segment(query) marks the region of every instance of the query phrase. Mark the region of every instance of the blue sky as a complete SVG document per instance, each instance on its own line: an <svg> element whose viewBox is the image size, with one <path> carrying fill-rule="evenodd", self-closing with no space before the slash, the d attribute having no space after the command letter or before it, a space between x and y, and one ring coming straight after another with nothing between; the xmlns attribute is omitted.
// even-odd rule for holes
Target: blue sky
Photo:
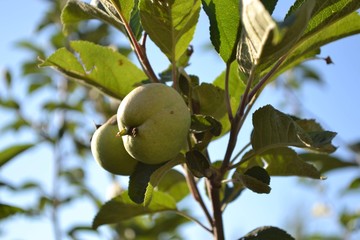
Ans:
<svg viewBox="0 0 360 240"><path fill-rule="evenodd" d="M234 204L230 205L224 216L228 239L234 239L259 226L266 225L273 225L285 228L295 213L308 218L308 231L314 231L324 226L331 227L325 230L332 232L340 231L331 217L316 219L311 218L311 210L315 202L326 203L336 211L350 206L360 209L360 203L353 197L342 198L339 189L347 185L358 172L347 172L345 177L342 171L329 175L327 180L314 182L312 190L299 184L299 178L273 178L271 183L272 191L270 195L257 195L248 191ZM340 147L336 154L344 155L343 145L360 139L360 110L358 106L360 102L360 67L359 63L360 35L338 41L322 48L322 57L330 56L335 64L327 65L322 61L315 61L308 63L317 69L325 81L325 86L319 87L309 83L298 94L306 111L304 117L317 118L322 125L329 130L339 132L334 144ZM35 39L37 43L46 44L41 36L37 36L33 29L46 9L46 1L34 0L22 1L4 1L0 13L0 32L1 36L0 45L0 70L10 67L14 72L15 78L21 78L18 66L29 56L25 52L14 48L14 41L22 39ZM51 152L44 147L32 152L33 158L29 160L22 156L0 170L0 178L15 183L21 183L26 180L34 179L43 183L45 187L50 189L51 170L52 164L45 159L51 156ZM195 50L191 65L188 69L189 73L198 75L202 81L211 81L223 70L224 66L217 55L203 50L204 36L208 36L206 16L202 15L193 43ZM5 229L4 239L52 239L52 229L47 218L36 218L31 221L19 216L3 223L1 230ZM78 201L72 204L64 210L61 216L63 228L69 226L74 222L89 223L95 214L95 209L87 202ZM105 200L106 190L109 184L109 180L105 173L92 161L89 166L90 170L89 184L99 195L103 195ZM270 86L257 103L257 107L270 103L279 108L283 95ZM22 195L15 195L5 192L0 192L0 201L19 203L20 205L35 201L30 196ZM211 147L210 152L213 159L222 159L227 138L215 142ZM195 225L183 227L182 233L190 239L197 239L190 236L204 238L209 237ZM148 54L155 67L155 71L159 72L167 66L167 61L158 57L160 53L152 51ZM17 140L10 135L0 137L0 149ZM280 8L275 12L275 16L281 16L287 8L286 1L279 1ZM246 138L251 129L248 122L243 133ZM97 239L92 236L86 236L86 239ZM95 116L86 116L91 120ZM240 146L247 141L240 141ZM325 188L326 192L317 191ZM360 238L360 233L353 239ZM25 140L32 137L24 136ZM201 212L195 211L196 216ZM1 108L0 115L3 116Z"/></svg>

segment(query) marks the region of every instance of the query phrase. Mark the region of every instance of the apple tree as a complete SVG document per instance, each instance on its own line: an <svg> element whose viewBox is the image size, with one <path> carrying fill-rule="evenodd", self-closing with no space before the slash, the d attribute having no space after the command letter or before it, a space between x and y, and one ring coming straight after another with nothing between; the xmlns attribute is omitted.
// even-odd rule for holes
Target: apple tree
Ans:
<svg viewBox="0 0 360 240"><path fill-rule="evenodd" d="M305 119L281 111L268 104L256 109L252 109L263 90L283 73L311 60L320 59L330 62L332 58L320 58L320 48L324 45L360 32L360 15L356 12L360 7L360 2L355 0L313 1L296 0L280 22L271 17L278 1L237 0L103 0L87 3L77 0L68 0L60 12L64 36L72 36L84 23L95 19L103 24L104 28L111 26L128 41L129 51L137 56L138 64L134 63L128 54L103 39L89 40L79 34L78 39L72 41L67 37L66 47L60 47L51 54L40 56L40 71L52 67L71 80L68 84L83 85L95 89L99 100L108 97L118 100L120 104L106 110L107 119L116 114L118 129L109 131L103 143L93 139L92 149L94 157L108 171L117 174L116 166L126 167L130 164L132 169L124 174L130 176L127 189L105 203L98 203L100 208L92 223L92 230L107 224L121 224L144 215L155 215L161 213L174 213L180 226L183 218L194 222L218 240L224 239L226 228L223 223L223 214L231 203L238 200L246 189L258 194L267 194L271 192L270 181L273 176L293 176L322 180L325 172L344 167L359 167L355 162L346 162L329 155L337 150L332 141L337 133L325 129L314 119ZM206 82L187 70L194 52L191 45L195 29L203 27L197 23L202 8L210 21L210 42L225 64L224 72L211 82ZM274 226L261 226L239 239L294 239L286 231ZM168 60L169 66L160 75L156 73L148 56L148 41L152 41ZM192 196L205 216L206 222L200 221L185 209L181 209L178 203L188 195ZM211 142L220 138L227 138L227 145L222 159L216 162L208 151ZM176 98L162 92L144 93L137 89L156 85L169 88L176 92ZM246 120L251 118L253 128L250 136L243 136L241 131ZM235 153L239 138L249 138L249 143ZM125 160L125 155L136 162L135 166ZM110 168L104 165L105 158L111 162ZM60 104L55 108L70 108L65 104ZM167 219L167 215L163 214L155 220ZM62 125L59 134L70 126ZM98 100L91 104L102 105ZM64 95L72 90L66 89ZM92 98L85 95L84 100ZM141 92L135 96L134 91ZM359 181L355 178L354 185Z"/></svg>

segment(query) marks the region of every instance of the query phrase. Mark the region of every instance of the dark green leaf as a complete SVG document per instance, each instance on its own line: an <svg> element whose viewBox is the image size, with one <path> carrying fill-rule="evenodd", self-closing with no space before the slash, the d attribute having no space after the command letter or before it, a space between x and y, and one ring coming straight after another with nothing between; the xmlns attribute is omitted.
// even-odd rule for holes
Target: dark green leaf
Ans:
<svg viewBox="0 0 360 240"><path fill-rule="evenodd" d="M129 197L127 190L120 195L114 198L108 202L103 205L93 221L93 228L95 229L102 225L107 224L112 224L126 220L137 216L149 214L159 213L159 212L175 210L177 209L175 200L168 194L162 192L154 191L152 195L152 199L149 205L145 207L145 206L134 203Z"/></svg>
<svg viewBox="0 0 360 240"><path fill-rule="evenodd" d="M200 9L200 0L168 0L160 1L140 0L139 6L142 25L144 29L152 40L169 59L172 63L176 62L187 49L193 37L196 24L198 20Z"/></svg>
<svg viewBox="0 0 360 240"><path fill-rule="evenodd" d="M360 141L356 141L358 142L355 142L349 145L349 148L355 153L360 154Z"/></svg>
<svg viewBox="0 0 360 240"><path fill-rule="evenodd" d="M6 87L9 88L11 86L12 82L12 73L9 71L11 70L5 69L4 76L5 81L6 79Z"/></svg>
<svg viewBox="0 0 360 240"><path fill-rule="evenodd" d="M211 175L210 162L200 151L196 150L190 150L190 151L186 153L186 162L189 169L192 173L195 176L199 178L204 177L210 177Z"/></svg>
<svg viewBox="0 0 360 240"><path fill-rule="evenodd" d="M320 152L331 153L337 149L331 144L331 141L337 133L327 131L323 131L319 125L314 120L295 120L290 116L283 113L275 109L271 106L267 105L256 111L253 115L253 122L254 130L251 136L251 143L255 152L260 153L269 149L286 146L292 146L311 149ZM309 125L304 124L305 122Z"/></svg>
<svg viewBox="0 0 360 240"><path fill-rule="evenodd" d="M0 166L1 167L7 163L12 159L26 150L34 146L34 144L23 144L19 145L14 145L0 151Z"/></svg>
<svg viewBox="0 0 360 240"><path fill-rule="evenodd" d="M74 41L69 44L76 53L72 53L64 48L58 50L43 62L40 66L45 67L49 66L54 68L63 73L69 77L84 83L95 87L107 94L113 97L120 99L124 98L128 93L144 80L147 79L146 75L124 56L110 48L97 45L89 42L81 41Z"/></svg>
<svg viewBox="0 0 360 240"><path fill-rule="evenodd" d="M352 181L347 188L346 191L359 191L360 189L360 177L358 178L356 178L352 180Z"/></svg>
<svg viewBox="0 0 360 240"><path fill-rule="evenodd" d="M223 89L219 87L214 86L213 84L205 83L201 83L201 85L194 87L192 93L194 104L200 108L196 112L204 115L208 115L212 116L218 120L227 114L225 102L225 93Z"/></svg>
<svg viewBox="0 0 360 240"><path fill-rule="evenodd" d="M210 23L210 38L212 43L216 50L222 58L224 62L229 63L235 60L236 51L236 47L240 34L241 27L239 5L240 1L236 0L202 0L204 10L208 16Z"/></svg>
<svg viewBox="0 0 360 240"><path fill-rule="evenodd" d="M270 184L270 177L267 171L263 168L259 166L255 166L248 169L244 172L244 174L252 177L257 179L262 182L268 185Z"/></svg>
<svg viewBox="0 0 360 240"><path fill-rule="evenodd" d="M330 156L326 154L306 153L305 153L298 155L304 160L310 162L317 166L317 167L321 173L329 172L330 171L344 168L349 167L356 167L360 166L357 163L353 162L345 161L339 158L334 156Z"/></svg>
<svg viewBox="0 0 360 240"><path fill-rule="evenodd" d="M209 131L213 136L219 136L221 133L222 127L220 123L214 118L210 116L199 115L197 114L193 114L191 118L191 125L190 130L195 133L201 133Z"/></svg>
<svg viewBox="0 0 360 240"><path fill-rule="evenodd" d="M317 179L321 179L320 172L311 164L305 161L300 157L299 157L295 151L289 148L282 147L268 150L256 156L253 151L248 152L244 157L247 161L240 165L237 169L243 171L253 166L259 166L266 167L266 171L272 176L294 176L307 177Z"/></svg>
<svg viewBox="0 0 360 240"><path fill-rule="evenodd" d="M271 186L270 188L269 184L265 183L257 178L249 175L237 172L235 172L232 177L234 182L242 184L245 187L256 193L263 194L269 194L271 190Z"/></svg>
<svg viewBox="0 0 360 240"><path fill-rule="evenodd" d="M261 1L265 8L269 13L270 14L272 14L275 9L276 5L278 1L279 0L261 0Z"/></svg>
<svg viewBox="0 0 360 240"><path fill-rule="evenodd" d="M27 212L23 209L15 206L7 205L9 204L0 203L0 220L3 220L13 215L20 213L24 213Z"/></svg>
<svg viewBox="0 0 360 240"><path fill-rule="evenodd" d="M164 164L161 164L151 165L140 162L136 165L134 172L130 176L128 193L131 200L136 203L139 204L143 203L145 198L146 189L150 180L151 174L156 170L162 166Z"/></svg>
<svg viewBox="0 0 360 240"><path fill-rule="evenodd" d="M142 202L145 207L151 202L152 198L152 194L155 187L157 186L161 179L170 169L179 164L184 163L184 159L183 155L179 154L176 158L165 163L153 165L144 164L139 162L136 167L134 172L130 175L129 187L128 189L130 198L136 203L141 204Z"/></svg>
<svg viewBox="0 0 360 240"><path fill-rule="evenodd" d="M145 193L143 205L146 206L152 201L152 194L154 189L159 183L163 176L171 169L176 166L185 162L184 156L180 153L178 156L171 160L167 162L151 174L150 179L146 187L146 191Z"/></svg>
<svg viewBox="0 0 360 240"><path fill-rule="evenodd" d="M279 228L270 226L263 226L265 227L260 227L255 229L249 233L245 236L239 239L240 240L296 240L293 237L283 230Z"/></svg>

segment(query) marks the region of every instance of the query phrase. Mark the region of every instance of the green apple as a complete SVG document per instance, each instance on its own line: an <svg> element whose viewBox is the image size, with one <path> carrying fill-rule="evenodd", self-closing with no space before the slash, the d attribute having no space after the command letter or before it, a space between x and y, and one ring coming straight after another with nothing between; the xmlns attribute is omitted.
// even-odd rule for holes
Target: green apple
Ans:
<svg viewBox="0 0 360 240"><path fill-rule="evenodd" d="M109 172L119 175L129 175L133 172L138 161L131 157L126 151L121 137L117 136L118 130L117 119L115 114L105 123L98 128L97 128L92 137L91 142L91 151L93 156L99 165Z"/></svg>
<svg viewBox="0 0 360 240"><path fill-rule="evenodd" d="M190 112L181 95L174 89L164 84L156 83L151 83L137 87L125 97L118 108L117 117L120 134L122 137L126 151L137 160L147 164L158 164L169 160L175 157L185 145L190 126L191 120Z"/></svg>

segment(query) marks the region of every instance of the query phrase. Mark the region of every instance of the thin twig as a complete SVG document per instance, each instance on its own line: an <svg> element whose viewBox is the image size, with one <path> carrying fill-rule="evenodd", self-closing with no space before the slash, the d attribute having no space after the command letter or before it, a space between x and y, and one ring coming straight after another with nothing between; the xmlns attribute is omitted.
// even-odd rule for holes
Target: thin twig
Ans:
<svg viewBox="0 0 360 240"><path fill-rule="evenodd" d="M193 176L189 170L185 165L184 167L186 171L186 180L189 186L190 191L192 194L195 200L198 202L211 226L213 226L213 223L212 218L205 204L197 186L195 180Z"/></svg>
<svg viewBox="0 0 360 240"><path fill-rule="evenodd" d="M213 231L209 228L207 227L198 220L193 217L189 215L184 212L180 211L175 211L175 213L184 217L192 221L193 221L199 225L207 231L211 233L213 233Z"/></svg>
<svg viewBox="0 0 360 240"><path fill-rule="evenodd" d="M149 78L151 82L159 82L159 81L151 66L143 48L140 45L137 40L129 24L126 20L118 6L115 1L116 0L111 0L112 3L115 8L118 15L119 15L120 19L123 24L128 35L129 36L131 45L134 50L139 61L144 71L147 75Z"/></svg>

